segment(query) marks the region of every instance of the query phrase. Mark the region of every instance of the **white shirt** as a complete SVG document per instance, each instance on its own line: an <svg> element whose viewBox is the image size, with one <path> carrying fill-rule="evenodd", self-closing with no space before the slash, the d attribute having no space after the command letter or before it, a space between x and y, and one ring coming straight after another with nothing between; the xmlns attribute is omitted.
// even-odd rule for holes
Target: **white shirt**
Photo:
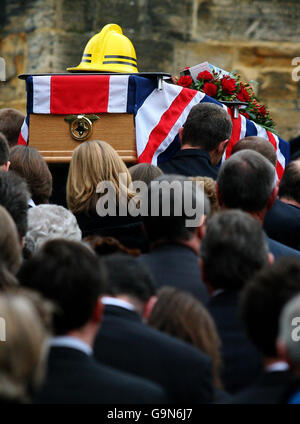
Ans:
<svg viewBox="0 0 300 424"><path fill-rule="evenodd" d="M266 370L266 372L283 371L287 371L289 369L289 365L284 361L279 361L267 366L265 370Z"/></svg>
<svg viewBox="0 0 300 424"><path fill-rule="evenodd" d="M70 336L58 336L52 338L49 343L51 347L67 347L75 349L80 351L88 355L92 355L92 349L88 344L77 338Z"/></svg>
<svg viewBox="0 0 300 424"><path fill-rule="evenodd" d="M102 304L107 305L116 306L121 307L128 310L135 311L135 309L133 306L133 305L126 301L116 298L108 296L105 296L101 298Z"/></svg>

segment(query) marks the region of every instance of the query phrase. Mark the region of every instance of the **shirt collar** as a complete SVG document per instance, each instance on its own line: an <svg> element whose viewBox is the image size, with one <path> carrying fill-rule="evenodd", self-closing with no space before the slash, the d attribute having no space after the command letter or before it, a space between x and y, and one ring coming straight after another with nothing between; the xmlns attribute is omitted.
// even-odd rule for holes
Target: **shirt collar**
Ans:
<svg viewBox="0 0 300 424"><path fill-rule="evenodd" d="M50 341L50 347L67 347L79 350L88 355L92 355L92 348L86 343L79 339L75 337L69 336L56 336L58 337L53 337Z"/></svg>
<svg viewBox="0 0 300 424"><path fill-rule="evenodd" d="M289 364L284 361L279 361L277 362L276 362L267 366L265 370L267 371L265 372L283 371L287 371L289 368Z"/></svg>
<svg viewBox="0 0 300 424"><path fill-rule="evenodd" d="M102 304L107 305L116 306L121 307L128 310L135 311L135 309L133 306L133 305L126 301L116 298L108 296L105 296L101 298Z"/></svg>

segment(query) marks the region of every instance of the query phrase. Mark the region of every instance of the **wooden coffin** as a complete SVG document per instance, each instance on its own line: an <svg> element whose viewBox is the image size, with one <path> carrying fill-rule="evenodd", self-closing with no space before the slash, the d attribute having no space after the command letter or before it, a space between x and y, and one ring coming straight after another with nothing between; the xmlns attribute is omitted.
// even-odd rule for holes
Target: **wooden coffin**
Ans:
<svg viewBox="0 0 300 424"><path fill-rule="evenodd" d="M86 141L78 141L73 138L70 128L70 123L64 119L69 115L54 115L30 114L29 134L30 146L37 148L48 163L65 163L70 162L73 150L81 143ZM92 122L92 132L86 140L102 140L108 142L118 153L124 161L133 163L137 162L134 119L134 114L101 113L96 115L100 118Z"/></svg>

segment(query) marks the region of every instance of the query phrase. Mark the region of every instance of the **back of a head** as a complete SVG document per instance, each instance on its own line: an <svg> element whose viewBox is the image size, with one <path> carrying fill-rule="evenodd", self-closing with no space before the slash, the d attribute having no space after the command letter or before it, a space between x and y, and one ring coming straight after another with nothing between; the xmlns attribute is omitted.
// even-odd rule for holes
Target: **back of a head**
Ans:
<svg viewBox="0 0 300 424"><path fill-rule="evenodd" d="M0 399L6 402L25 402L29 400L34 393L36 388L43 376L43 372L45 345L47 338L47 333L39 315L34 305L28 297L21 293L7 292L0 294L0 318L1 336L5 336L5 342L1 337L0 362Z"/></svg>
<svg viewBox="0 0 300 424"><path fill-rule="evenodd" d="M249 337L257 348L262 352L263 356L273 358L277 357L276 345L279 323L279 317L283 307L289 300L300 292L300 263L298 259L294 258L282 258L272 266L267 267L261 271L247 284L242 293L241 304L241 312L245 327Z"/></svg>
<svg viewBox="0 0 300 424"><path fill-rule="evenodd" d="M234 146L232 150L232 154L245 149L251 150L255 151L259 153L269 160L275 168L277 163L277 158L276 151L270 141L262 137L254 136L248 136L238 141Z"/></svg>
<svg viewBox="0 0 300 424"><path fill-rule="evenodd" d="M125 164L115 150L107 142L96 140L91 140L79 145L73 152L68 175L67 186L67 200L68 208L74 213L95 211L99 195L96 191L98 184L105 181L109 181L113 184L118 200L119 192L121 190L129 196L128 186L131 182L131 176ZM120 177L120 174L126 175L127 181L125 185Z"/></svg>
<svg viewBox="0 0 300 424"><path fill-rule="evenodd" d="M268 247L260 223L248 214L238 210L229 210L217 213L208 220L206 232L201 244L200 255L202 259L205 278L209 284L214 289L222 289L237 290L241 289L250 278L265 265L268 263Z"/></svg>
<svg viewBox="0 0 300 424"><path fill-rule="evenodd" d="M238 208L251 213L261 211L266 207L275 186L275 169L267 159L257 152L250 150L244 150L234 154L221 165L218 176L217 181L221 203L225 204L225 207L234 209Z"/></svg>
<svg viewBox="0 0 300 424"><path fill-rule="evenodd" d="M278 340L284 346L287 351L288 356L290 361L293 366L299 369L300 365L300 345L299 341L300 339L299 335L300 321L300 293L286 303L280 315L279 323L279 327Z"/></svg>
<svg viewBox="0 0 300 424"><path fill-rule="evenodd" d="M41 205L28 209L28 229L25 238L25 246L33 253L39 251L40 249L47 241L58 238L76 241L80 241L82 235L75 216L70 211L63 207L58 205L46 204L48 205Z"/></svg>
<svg viewBox="0 0 300 424"><path fill-rule="evenodd" d="M143 303L148 301L155 293L155 284L152 276L145 265L143 263L128 255L115 254L107 256L103 259L107 268L108 276L108 282L106 291L110 296L126 295L134 298Z"/></svg>
<svg viewBox="0 0 300 424"><path fill-rule="evenodd" d="M24 121L25 117L21 112L15 109L11 108L0 109L0 131L4 134L7 139L8 143L10 147L17 145L20 132L22 125Z"/></svg>
<svg viewBox="0 0 300 424"><path fill-rule="evenodd" d="M0 280L0 287L4 287L12 284L16 282L12 276L16 274L21 264L21 246L19 240L18 233L15 224L13 220L7 211L0 205Z"/></svg>
<svg viewBox="0 0 300 424"><path fill-rule="evenodd" d="M18 275L18 279L23 286L30 288L39 292L47 299L52 300L59 308L54 315L54 330L57 335L61 335L65 334L69 331L79 329L85 325L91 318L99 297L105 291L106 276L105 268L99 258L87 247L81 243L67 240L62 240L58 239L47 242L39 252L31 259L23 264Z"/></svg>
<svg viewBox="0 0 300 424"><path fill-rule="evenodd" d="M279 198L284 198L288 200L297 201L295 202L300 203L300 189L299 191L300 183L300 160L296 160L289 163L286 167L279 186L279 193L278 191Z"/></svg>
<svg viewBox="0 0 300 424"><path fill-rule="evenodd" d="M230 138L232 129L232 122L228 113L221 107L212 103L201 103L194 106L191 110L184 125L182 136L182 145L187 144L194 147L203 149L208 152L214 150L221 142Z"/></svg>
<svg viewBox="0 0 300 424"><path fill-rule="evenodd" d="M0 168L7 164L7 163L9 159L9 148L7 140L3 133L0 132Z"/></svg>
<svg viewBox="0 0 300 424"><path fill-rule="evenodd" d="M13 171L5 172L1 171L0 174L0 204L9 212L15 223L20 237L21 238L25 236L27 229L28 203L30 196L27 185L23 178L14 173Z"/></svg>
<svg viewBox="0 0 300 424"><path fill-rule="evenodd" d="M211 214L213 214L219 211L220 210L220 206L218 198L216 186L216 183L212 178L208 177L204 177L198 176L196 177L191 177L191 180L202 182L203 182L204 187L204 191L210 203Z"/></svg>
<svg viewBox="0 0 300 424"><path fill-rule="evenodd" d="M148 209L148 215L143 217L144 225L151 243L158 241L174 242L190 239L194 233L196 228L203 222L204 215L209 215L210 211L210 204L202 188L203 183L190 180L188 178L176 175L162 175L150 183L148 187L147 199Z"/></svg>
<svg viewBox="0 0 300 424"><path fill-rule="evenodd" d="M131 175L132 181L142 181L146 183L147 185L153 180L163 174L163 173L160 168L151 164L147 163L139 163L129 168L129 171Z"/></svg>
<svg viewBox="0 0 300 424"><path fill-rule="evenodd" d="M132 249L125 246L118 240L113 237L102 237L98 235L94 235L90 236L86 236L82 241L87 244L94 250L97 255L101 256L110 255L116 253L121 253L136 256L140 256L141 252L139 249Z"/></svg>
<svg viewBox="0 0 300 424"><path fill-rule="evenodd" d="M10 169L14 171L26 181L30 189L32 198L36 205L48 203L52 192L52 177L47 164L37 149L29 146L20 146L22 145L13 147L10 151Z"/></svg>
<svg viewBox="0 0 300 424"><path fill-rule="evenodd" d="M158 330L180 339L200 349L204 352L209 355L212 360L214 380L216 386L220 386L219 374L219 370L221 362L219 349L221 344L213 319L208 311L195 297L188 293L175 288L166 286L160 289L157 294L157 299L147 323Z"/></svg>

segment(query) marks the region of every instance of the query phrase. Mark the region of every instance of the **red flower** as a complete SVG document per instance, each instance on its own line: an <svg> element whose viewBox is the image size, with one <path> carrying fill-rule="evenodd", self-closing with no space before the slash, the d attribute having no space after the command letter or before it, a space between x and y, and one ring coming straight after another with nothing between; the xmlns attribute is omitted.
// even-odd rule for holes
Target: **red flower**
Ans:
<svg viewBox="0 0 300 424"><path fill-rule="evenodd" d="M214 83L208 82L206 82L203 87L203 90L208 96L213 97L215 96L217 91L217 87Z"/></svg>
<svg viewBox="0 0 300 424"><path fill-rule="evenodd" d="M205 71L200 72L197 77L197 80L201 80L201 79L205 81L209 81L213 79L213 75L208 71L205 70Z"/></svg>
<svg viewBox="0 0 300 424"><path fill-rule="evenodd" d="M263 106L259 106L258 111L259 114L263 116L265 116L267 112L266 113L266 109L264 105Z"/></svg>
<svg viewBox="0 0 300 424"><path fill-rule="evenodd" d="M240 90L238 94L237 95L237 99L243 102L248 102L250 100L250 96L248 92L244 87L240 86Z"/></svg>
<svg viewBox="0 0 300 424"><path fill-rule="evenodd" d="M229 94L233 94L235 92L236 88L236 81L232 78L228 77L230 76L226 76L222 78L221 83L223 91Z"/></svg>
<svg viewBox="0 0 300 424"><path fill-rule="evenodd" d="M188 88L191 86L193 81L191 77L187 75L183 76L181 76L177 82L177 84L183 87Z"/></svg>

